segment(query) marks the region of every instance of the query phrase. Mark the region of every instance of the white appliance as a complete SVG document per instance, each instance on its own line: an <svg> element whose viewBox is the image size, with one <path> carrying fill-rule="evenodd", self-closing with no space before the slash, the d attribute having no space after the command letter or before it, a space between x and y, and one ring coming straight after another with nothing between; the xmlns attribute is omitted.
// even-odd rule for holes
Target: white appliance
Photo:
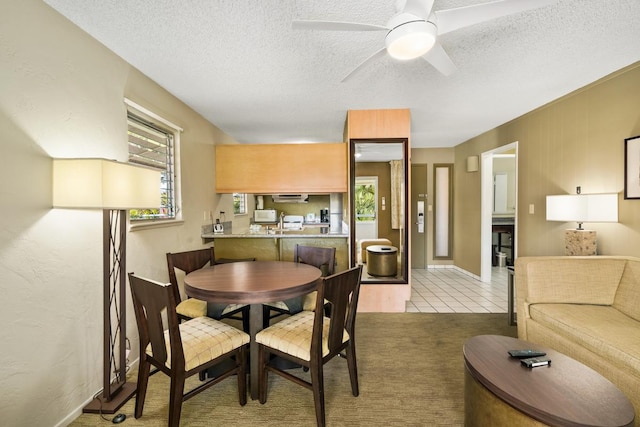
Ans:
<svg viewBox="0 0 640 427"><path fill-rule="evenodd" d="M254 223L274 223L278 222L277 211L274 209L266 209L262 210L254 210Z"/></svg>
<svg viewBox="0 0 640 427"><path fill-rule="evenodd" d="M308 194L275 194L277 195L272 195L272 199L274 203L307 203L309 198Z"/></svg>
<svg viewBox="0 0 640 427"><path fill-rule="evenodd" d="M304 216L300 215L286 215L283 217L283 221L282 225L283 229L296 230L302 230L304 221Z"/></svg>

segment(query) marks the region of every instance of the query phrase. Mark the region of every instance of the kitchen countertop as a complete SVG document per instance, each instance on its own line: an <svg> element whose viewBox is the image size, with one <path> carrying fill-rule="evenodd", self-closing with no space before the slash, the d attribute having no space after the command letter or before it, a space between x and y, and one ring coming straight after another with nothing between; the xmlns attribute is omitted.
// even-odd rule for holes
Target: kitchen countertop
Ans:
<svg viewBox="0 0 640 427"><path fill-rule="evenodd" d="M202 239L236 238L282 238L286 239L301 238L348 238L349 234L345 232L333 233L321 233L318 227L310 227L302 230L288 230L283 232L277 231L274 233L269 233L265 230L254 232L249 231L242 233L224 233L220 234L210 233L201 234Z"/></svg>

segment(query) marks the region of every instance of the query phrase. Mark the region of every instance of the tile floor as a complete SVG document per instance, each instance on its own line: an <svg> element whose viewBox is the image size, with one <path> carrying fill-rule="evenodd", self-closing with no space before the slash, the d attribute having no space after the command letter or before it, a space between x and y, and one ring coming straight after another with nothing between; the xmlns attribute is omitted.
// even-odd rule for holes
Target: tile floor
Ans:
<svg viewBox="0 0 640 427"><path fill-rule="evenodd" d="M451 313L507 313L507 267L492 267L492 283L484 283L469 275L454 268L431 268L424 270L412 269L412 292L411 299L406 305L406 312Z"/></svg>

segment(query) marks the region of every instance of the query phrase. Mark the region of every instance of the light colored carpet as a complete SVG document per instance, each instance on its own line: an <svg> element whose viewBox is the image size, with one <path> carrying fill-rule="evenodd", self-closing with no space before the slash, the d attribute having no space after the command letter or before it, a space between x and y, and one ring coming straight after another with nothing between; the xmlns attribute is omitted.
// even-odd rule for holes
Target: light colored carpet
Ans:
<svg viewBox="0 0 640 427"><path fill-rule="evenodd" d="M462 426L464 421L464 403L463 396L464 374L462 347L467 338L477 335L490 334L516 336L516 326L508 326L506 314L362 313L357 315L356 340L360 395L354 398L351 393L346 360L337 357L325 366L325 394L327 426ZM192 426L315 426L315 416L312 392L273 374L269 378L268 401L263 405L248 398L247 406L241 407L238 402L236 377L232 377L194 397L183 404L181 426ZM120 409L128 417L122 426L167 426L169 378L159 373L151 377L143 416L137 420L133 417L134 398ZM82 414L70 426L88 426L111 425L111 415L107 415L105 420L94 414Z"/></svg>

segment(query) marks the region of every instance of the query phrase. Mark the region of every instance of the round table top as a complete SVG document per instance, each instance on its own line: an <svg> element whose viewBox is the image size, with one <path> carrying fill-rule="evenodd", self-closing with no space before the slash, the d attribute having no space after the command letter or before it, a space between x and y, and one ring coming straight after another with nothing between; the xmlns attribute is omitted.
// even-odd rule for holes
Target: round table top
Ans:
<svg viewBox="0 0 640 427"><path fill-rule="evenodd" d="M469 339L464 345L463 350L465 365L471 376L499 398L525 414L548 425L563 425L622 426L633 425L634 417L634 409L627 397L611 382L594 370L571 358L551 349L511 337L492 335L481 335ZM531 349L547 352L546 357L551 358L551 365L533 368L525 368L518 359L509 357L508 350Z"/></svg>
<svg viewBox="0 0 640 427"><path fill-rule="evenodd" d="M191 272L185 278L185 292L191 297L211 302L253 304L285 300L306 294L316 289L318 280L321 276L321 270L311 265L286 261L249 261L216 265Z"/></svg>
<svg viewBox="0 0 640 427"><path fill-rule="evenodd" d="M365 249L369 252L377 254L383 254L385 253L394 254L397 252L397 248L393 246L385 245L370 245Z"/></svg>

